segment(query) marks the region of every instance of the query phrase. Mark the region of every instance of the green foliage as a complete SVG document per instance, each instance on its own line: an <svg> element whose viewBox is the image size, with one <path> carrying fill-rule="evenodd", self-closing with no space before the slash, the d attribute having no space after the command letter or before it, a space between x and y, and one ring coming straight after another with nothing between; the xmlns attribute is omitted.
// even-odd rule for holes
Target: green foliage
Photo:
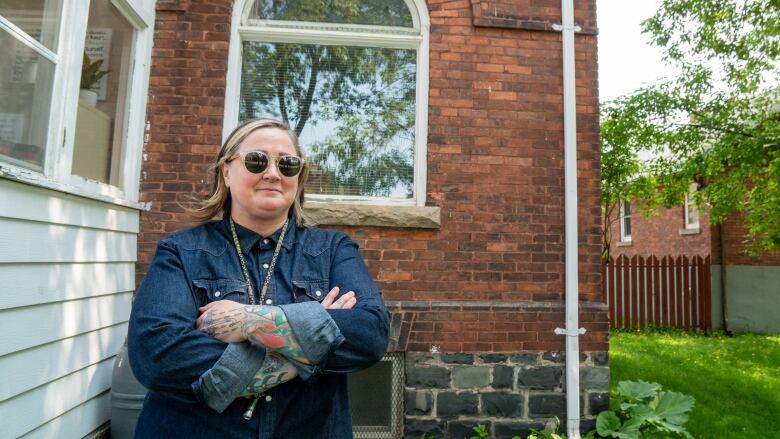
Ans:
<svg viewBox="0 0 780 439"><path fill-rule="evenodd" d="M81 77L80 80L80 88L83 89L88 90L102 78L110 72L110 70L100 70L103 62L102 58L93 62L85 52L83 56Z"/></svg>
<svg viewBox="0 0 780 439"><path fill-rule="evenodd" d="M638 331L610 331L610 378L612 391L616 392L619 381L640 379L659 383L664 387L690 395L696 399L696 408L691 413L685 427L695 438L740 439L744 438L773 437L774 432L780 432L780 395L780 336L742 333L729 336L721 332L709 333L657 329L650 331L644 330Z"/></svg>
<svg viewBox="0 0 780 439"><path fill-rule="evenodd" d="M612 397L611 404L614 410L606 410L598 415L596 426L598 434L604 437L624 439L655 438L693 438L682 425L688 420L688 412L694 407L694 399L690 396L675 392L663 392L660 384L641 381L623 381L618 384L617 391Z"/></svg>
<svg viewBox="0 0 780 439"><path fill-rule="evenodd" d="M601 113L604 156L602 183L605 187L605 207L618 196L643 197L650 206L681 204L691 181L700 184L696 199L699 206L709 205L711 222L720 224L733 212L744 212L753 253L780 248L780 125L780 91L775 82L780 75L780 3L775 0L664 0L658 12L644 23L644 31L664 52L666 62L681 73L676 77L605 104ZM647 194L648 187L659 187L658 194Z"/></svg>
<svg viewBox="0 0 780 439"><path fill-rule="evenodd" d="M567 439L567 436L565 434L559 433L560 423L559 419L557 417L553 419L555 425L551 432L546 429L540 430L532 429L530 434L526 439Z"/></svg>
<svg viewBox="0 0 780 439"><path fill-rule="evenodd" d="M560 425L559 419L555 416L554 421L555 424L551 431L546 430L535 430L533 428L531 434L526 439L567 439L566 435L558 432ZM472 428L475 433L470 439L483 439L488 437L489 433L485 425L482 424L478 424ZM589 432L582 437L585 439L591 439L595 438L595 432ZM522 439L518 436L513 436L512 439Z"/></svg>
<svg viewBox="0 0 780 439"><path fill-rule="evenodd" d="M257 18L265 19L299 21L393 26L410 27L414 24L408 8L403 0L332 0L328 1L314 0L258 0L257 5Z"/></svg>
<svg viewBox="0 0 780 439"><path fill-rule="evenodd" d="M478 424L472 428L475 433L470 439L483 439L488 437L489 433L486 426L482 424Z"/></svg>

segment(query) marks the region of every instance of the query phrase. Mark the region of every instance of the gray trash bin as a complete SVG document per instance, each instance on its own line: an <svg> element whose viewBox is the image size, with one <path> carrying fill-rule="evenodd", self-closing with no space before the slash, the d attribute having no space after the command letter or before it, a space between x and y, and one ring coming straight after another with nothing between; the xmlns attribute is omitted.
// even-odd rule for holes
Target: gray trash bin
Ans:
<svg viewBox="0 0 780 439"><path fill-rule="evenodd" d="M112 378L111 399L111 419L110 426L112 439L133 439L135 428L147 390L136 379L130 367L127 352L127 342L125 342L115 358Z"/></svg>

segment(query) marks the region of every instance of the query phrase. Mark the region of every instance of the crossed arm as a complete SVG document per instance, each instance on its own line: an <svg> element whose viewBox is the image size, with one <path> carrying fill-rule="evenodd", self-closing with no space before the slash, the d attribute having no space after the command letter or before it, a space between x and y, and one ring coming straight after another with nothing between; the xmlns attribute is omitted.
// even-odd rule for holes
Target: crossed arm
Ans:
<svg viewBox="0 0 780 439"><path fill-rule="evenodd" d="M255 395L292 379L298 375L298 369L288 360L293 360L305 364L310 363L295 336L284 312L278 306L252 305L245 305L235 302L223 300L210 303L199 310L201 314L196 322L196 328L224 342L231 343L239 343L247 340L253 345L265 348L269 353L258 371L240 396L250 396ZM339 288L335 287L326 295L321 304L326 309L351 309L356 303L355 294L351 291L338 298Z"/></svg>

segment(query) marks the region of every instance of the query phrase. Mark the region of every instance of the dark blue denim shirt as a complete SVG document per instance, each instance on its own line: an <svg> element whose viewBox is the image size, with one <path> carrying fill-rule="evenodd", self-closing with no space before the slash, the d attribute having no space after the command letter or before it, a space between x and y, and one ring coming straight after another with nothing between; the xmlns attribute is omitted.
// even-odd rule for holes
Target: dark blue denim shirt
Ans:
<svg viewBox="0 0 780 439"><path fill-rule="evenodd" d="M310 364L295 364L300 376L267 391L258 404L252 419L248 422L241 417L251 401L239 397L265 359L265 350L246 343L226 344L194 328L199 307L216 300L231 300L248 304L247 290L228 224L225 219L171 234L159 241L155 257L135 297L129 325L128 344L131 367L138 380L149 389L136 429L136 438L172 437L201 438L352 438L352 432L346 373L366 368L381 359L387 349L389 322L388 313L355 243L343 232L296 226L292 218L264 304L278 306L283 310ZM264 238L236 223L238 234L256 294L260 291L280 233ZM357 303L352 310L325 310L320 303L331 288L336 286L343 292L355 291Z"/></svg>

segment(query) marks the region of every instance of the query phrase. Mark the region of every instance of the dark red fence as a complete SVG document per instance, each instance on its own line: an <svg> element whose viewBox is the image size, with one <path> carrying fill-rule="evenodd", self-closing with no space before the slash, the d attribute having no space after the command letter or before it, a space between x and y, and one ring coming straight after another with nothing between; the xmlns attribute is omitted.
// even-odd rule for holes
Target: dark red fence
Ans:
<svg viewBox="0 0 780 439"><path fill-rule="evenodd" d="M703 258L698 256L690 258L683 256L675 258L668 256L659 259L653 255L647 258L620 256L615 260L611 259L602 266L604 292L609 308L610 327L617 328L654 326L661 327L694 328L711 329L711 296L710 257Z"/></svg>

